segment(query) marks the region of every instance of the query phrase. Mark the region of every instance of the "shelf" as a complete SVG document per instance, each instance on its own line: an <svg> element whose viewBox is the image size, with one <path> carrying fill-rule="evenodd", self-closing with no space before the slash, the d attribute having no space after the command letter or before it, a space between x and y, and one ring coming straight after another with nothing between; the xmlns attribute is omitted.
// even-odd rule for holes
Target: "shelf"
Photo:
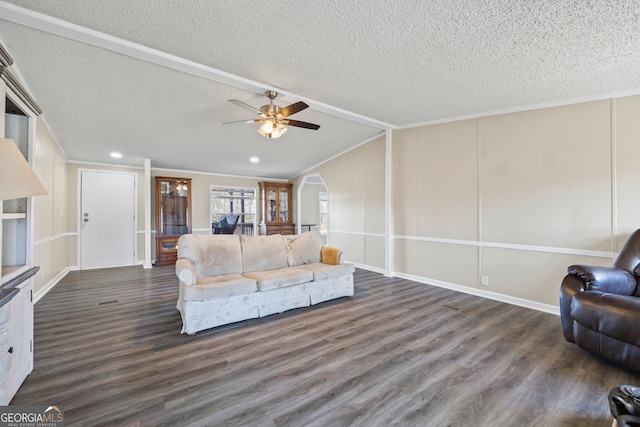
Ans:
<svg viewBox="0 0 640 427"><path fill-rule="evenodd" d="M2 219L4 220L15 219L25 219L26 217L26 213L3 213L2 215Z"/></svg>

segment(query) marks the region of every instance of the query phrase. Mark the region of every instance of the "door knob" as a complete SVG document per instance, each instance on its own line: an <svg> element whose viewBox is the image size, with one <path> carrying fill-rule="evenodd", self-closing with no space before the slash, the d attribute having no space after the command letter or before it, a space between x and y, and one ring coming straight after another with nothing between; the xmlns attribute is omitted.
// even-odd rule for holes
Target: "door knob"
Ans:
<svg viewBox="0 0 640 427"><path fill-rule="evenodd" d="M89 219L88 218L84 218L84 222L89 222Z"/></svg>

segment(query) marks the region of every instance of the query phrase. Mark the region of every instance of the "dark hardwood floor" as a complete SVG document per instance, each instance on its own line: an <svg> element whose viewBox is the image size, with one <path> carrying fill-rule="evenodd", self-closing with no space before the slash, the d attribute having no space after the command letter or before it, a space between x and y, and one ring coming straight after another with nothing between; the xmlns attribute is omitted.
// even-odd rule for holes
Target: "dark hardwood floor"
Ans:
<svg viewBox="0 0 640 427"><path fill-rule="evenodd" d="M65 411L65 426L123 426L139 421L141 426L594 426L611 426L607 394L612 387L622 384L640 384L640 377L599 360L563 340L560 317L422 284L360 270L355 274L356 296L263 318L215 328L192 336L180 335L181 320L175 305L179 287L172 265L148 270L138 267L71 272L35 306L35 368L13 400L12 405L60 405Z"/></svg>

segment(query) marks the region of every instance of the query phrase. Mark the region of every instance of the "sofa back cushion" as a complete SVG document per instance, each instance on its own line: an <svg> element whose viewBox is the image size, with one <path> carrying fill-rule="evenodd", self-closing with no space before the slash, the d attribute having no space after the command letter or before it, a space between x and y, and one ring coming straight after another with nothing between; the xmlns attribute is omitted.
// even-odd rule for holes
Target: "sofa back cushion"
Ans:
<svg viewBox="0 0 640 427"><path fill-rule="evenodd" d="M245 273L259 271L271 270L288 267L288 255L286 246L283 237L280 235L256 236L249 236L243 235L241 239L243 264Z"/></svg>
<svg viewBox="0 0 640 427"><path fill-rule="evenodd" d="M178 244L178 258L186 258L192 261L196 270L197 278L217 276L227 274L239 274L243 272L242 255L239 236L235 235L206 235L188 234L180 237Z"/></svg>
<svg viewBox="0 0 640 427"><path fill-rule="evenodd" d="M287 236L285 239L289 252L289 266L295 266L320 263L321 259L321 253L323 242L322 238L319 232L314 230L300 234L301 235Z"/></svg>

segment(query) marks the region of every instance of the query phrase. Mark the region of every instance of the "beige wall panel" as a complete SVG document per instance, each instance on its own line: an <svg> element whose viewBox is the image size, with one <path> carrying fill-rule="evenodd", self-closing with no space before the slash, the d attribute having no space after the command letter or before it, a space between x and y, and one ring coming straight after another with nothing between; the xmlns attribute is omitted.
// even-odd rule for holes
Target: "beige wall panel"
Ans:
<svg viewBox="0 0 640 427"><path fill-rule="evenodd" d="M70 259L68 256L68 247L70 242L76 238L69 236L62 236L56 238L52 243L53 250L52 259L52 265L53 271L51 272L53 277L54 278L70 266L75 266L76 262L76 258Z"/></svg>
<svg viewBox="0 0 640 427"><path fill-rule="evenodd" d="M477 241L478 215L478 190L477 177L478 173L477 140L477 122L475 119L429 126L424 126L417 129L417 195L418 237L434 237Z"/></svg>
<svg viewBox="0 0 640 427"><path fill-rule="evenodd" d="M417 211L417 178L416 148L417 128L411 128L394 131L392 135L392 172L393 170L392 185L393 193L392 197L393 213L393 234L403 236L418 236L417 224L418 220Z"/></svg>
<svg viewBox="0 0 640 427"><path fill-rule="evenodd" d="M310 184L308 183L304 185L301 194L301 218L302 224L319 224L319 193L326 191L325 185ZM297 221L297 217L294 217Z"/></svg>
<svg viewBox="0 0 640 427"><path fill-rule="evenodd" d="M211 230L210 211L210 180L208 175L195 174L197 175L186 176L192 178L192 230Z"/></svg>
<svg viewBox="0 0 640 427"><path fill-rule="evenodd" d="M209 179L209 183L212 185L240 187L254 188L257 189L259 188L258 182L264 181L266 180L261 179L234 177L219 175L208 175Z"/></svg>
<svg viewBox="0 0 640 427"><path fill-rule="evenodd" d="M538 302L555 306L559 306L559 289L568 267L573 264L583 264L605 266L611 266L611 260L606 258L591 257L550 253L484 247L482 251L482 275L488 276L490 285L486 290Z"/></svg>
<svg viewBox="0 0 640 427"><path fill-rule="evenodd" d="M144 232L138 232L136 236L136 242L137 246L136 255L136 262L143 262L145 254L144 248L145 240ZM154 235L152 232L151 247L151 259L154 260L155 258L155 242Z"/></svg>
<svg viewBox="0 0 640 427"><path fill-rule="evenodd" d="M53 235L57 236L64 233L75 231L69 228L67 218L68 198L77 196L74 194L68 194L67 171L67 162L60 150L55 146L53 158L53 204L52 209L53 231Z"/></svg>
<svg viewBox="0 0 640 427"><path fill-rule="evenodd" d="M385 269L385 241L384 237L369 236L365 236L365 260L364 264L381 269Z"/></svg>
<svg viewBox="0 0 640 427"><path fill-rule="evenodd" d="M369 143L364 146L365 153L364 166L364 214L365 222L364 231L370 233L376 233L380 234L385 232L385 168L386 146L386 137L381 137Z"/></svg>
<svg viewBox="0 0 640 427"><path fill-rule="evenodd" d="M425 278L434 279L458 285L473 287L478 287L478 246L452 244L426 241L419 241L418 250L418 275Z"/></svg>
<svg viewBox="0 0 640 427"><path fill-rule="evenodd" d="M393 257L394 271L417 276L419 275L418 260L418 251L419 241L397 238L392 241L393 247Z"/></svg>
<svg viewBox="0 0 640 427"><path fill-rule="evenodd" d="M34 242L43 241L45 242L34 246L34 265L38 265L40 270L34 281L35 291L40 290L70 266L67 243L70 238L64 234L71 231L68 227L67 210L69 195L67 191L67 162L55 141L46 127L40 119L36 121L36 134L34 150L34 168L38 174L49 193L49 195L34 197Z"/></svg>
<svg viewBox="0 0 640 427"><path fill-rule="evenodd" d="M53 273L53 243L50 241L33 247L34 257L34 265L40 267L40 269L34 278L34 293L36 293L50 282L54 278L56 274Z"/></svg>
<svg viewBox="0 0 640 427"><path fill-rule="evenodd" d="M615 122L616 179L617 187L617 232L614 251L619 251L622 247L631 233L640 227L640 198L638 194L640 186L640 169L637 164L640 157L640 96L633 96L614 100L616 113Z"/></svg>
<svg viewBox="0 0 640 427"><path fill-rule="evenodd" d="M606 251L610 250L611 212L611 153L610 102L607 100L482 118L478 119L481 157L481 203L482 237L483 241Z"/></svg>
<svg viewBox="0 0 640 427"><path fill-rule="evenodd" d="M34 240L37 241L43 239L50 238L53 234L53 225L52 214L55 192L53 167L54 161L54 144L46 128L42 123L42 120L36 120L36 133L34 141L33 154L33 166L34 170L47 190L48 194L39 196L33 198L34 216Z"/></svg>
<svg viewBox="0 0 640 427"><path fill-rule="evenodd" d="M321 168L321 174L329 188L328 194L329 214L329 230L359 232L364 232L364 148L360 147L335 159Z"/></svg>
<svg viewBox="0 0 640 427"><path fill-rule="evenodd" d="M66 237L67 253L67 258L69 261L69 266L74 267L78 267L78 243L76 235Z"/></svg>
<svg viewBox="0 0 640 427"><path fill-rule="evenodd" d="M293 223L297 226L298 224L298 191L300 187L300 183L303 177L308 174L305 173L304 175L300 175L288 181L293 184L292 187L292 204L291 209ZM302 204L307 203L303 193L301 202ZM257 209L260 210L260 206L258 202ZM303 218L301 223L306 223ZM309 191L308 187L306 191ZM305 188L307 187L305 184ZM304 216L304 210L303 213Z"/></svg>
<svg viewBox="0 0 640 427"><path fill-rule="evenodd" d="M67 230L71 232L77 232L77 214L79 203L78 196L79 192L78 185L78 168L77 164L68 163L66 169L66 192L68 196L66 199L66 206L65 213L66 211L65 221Z"/></svg>
<svg viewBox="0 0 640 427"><path fill-rule="evenodd" d="M342 249L346 255L347 261L350 262L362 264L366 264L365 253L365 240L363 235L357 235L345 233L333 233L329 232L329 246Z"/></svg>

